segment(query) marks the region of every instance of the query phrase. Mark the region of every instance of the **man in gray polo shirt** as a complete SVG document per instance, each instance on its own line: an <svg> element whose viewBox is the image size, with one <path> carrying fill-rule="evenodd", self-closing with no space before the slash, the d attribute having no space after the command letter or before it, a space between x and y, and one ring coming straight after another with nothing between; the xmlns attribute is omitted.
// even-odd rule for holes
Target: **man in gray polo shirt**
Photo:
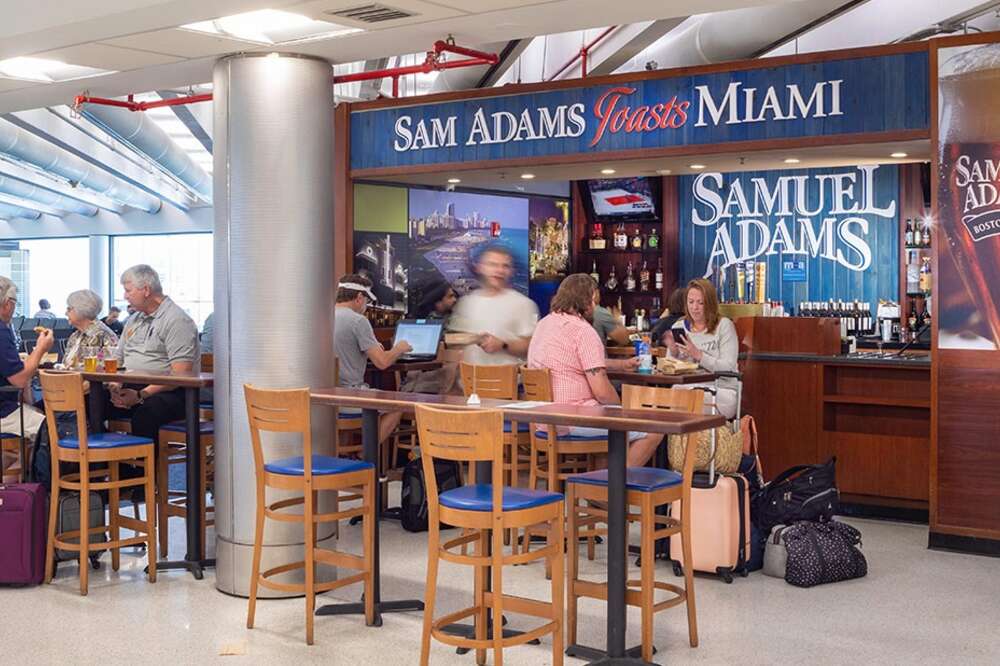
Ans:
<svg viewBox="0 0 1000 666"><path fill-rule="evenodd" d="M120 338L116 355L125 368L135 371L160 372L186 372L198 369L200 358L197 326L193 320L163 292L158 274L148 265L140 264L126 270L121 278L126 300L137 311L128 320ZM113 415L130 417L133 434L157 440L159 430L164 424L184 418L185 409L183 390L172 387L154 384L144 385L125 385L110 383L107 385L114 406Z"/></svg>

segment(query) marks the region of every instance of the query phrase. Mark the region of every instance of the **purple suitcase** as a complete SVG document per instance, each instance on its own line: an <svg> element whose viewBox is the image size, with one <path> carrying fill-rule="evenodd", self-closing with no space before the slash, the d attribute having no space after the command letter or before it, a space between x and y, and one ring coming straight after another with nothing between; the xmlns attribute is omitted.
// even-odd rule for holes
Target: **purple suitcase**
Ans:
<svg viewBox="0 0 1000 666"><path fill-rule="evenodd" d="M47 533L47 494L42 484L32 483L0 485L0 584L35 585L43 582Z"/></svg>

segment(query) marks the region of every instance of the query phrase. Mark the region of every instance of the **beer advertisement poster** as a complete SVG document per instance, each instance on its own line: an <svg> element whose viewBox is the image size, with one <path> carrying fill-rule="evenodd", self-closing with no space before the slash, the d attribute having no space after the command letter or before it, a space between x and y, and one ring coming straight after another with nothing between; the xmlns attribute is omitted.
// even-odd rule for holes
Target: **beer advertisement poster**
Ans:
<svg viewBox="0 0 1000 666"><path fill-rule="evenodd" d="M1000 348L1000 237L1000 115L996 112L1000 101L1000 43L940 49L939 61L938 223L943 244L939 257L938 282L935 298L939 322L938 347L944 349L993 350Z"/></svg>

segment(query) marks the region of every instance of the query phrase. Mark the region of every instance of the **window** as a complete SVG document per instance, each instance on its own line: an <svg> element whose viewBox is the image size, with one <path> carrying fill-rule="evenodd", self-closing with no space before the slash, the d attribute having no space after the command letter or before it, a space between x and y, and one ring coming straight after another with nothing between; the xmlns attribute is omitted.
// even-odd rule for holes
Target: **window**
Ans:
<svg viewBox="0 0 1000 666"><path fill-rule="evenodd" d="M213 311L213 235L208 233L183 234L116 236L112 242L112 290L114 303L124 310L127 304L124 300L120 279L126 269L137 264L148 264L158 272L165 293L194 319L200 330L209 314Z"/></svg>
<svg viewBox="0 0 1000 666"><path fill-rule="evenodd" d="M52 312L58 317L65 317L66 300L70 293L90 286L90 264L89 239L84 237L17 241L18 249L5 253L11 262L10 271L2 274L10 276L18 287L18 298L17 313L29 317L38 311L38 301L44 298L50 302Z"/></svg>

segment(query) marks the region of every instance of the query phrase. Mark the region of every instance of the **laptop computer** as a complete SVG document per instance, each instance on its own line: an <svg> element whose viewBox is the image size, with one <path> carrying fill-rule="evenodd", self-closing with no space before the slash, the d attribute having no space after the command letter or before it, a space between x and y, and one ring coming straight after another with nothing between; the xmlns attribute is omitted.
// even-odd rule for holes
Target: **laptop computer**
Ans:
<svg viewBox="0 0 1000 666"><path fill-rule="evenodd" d="M393 343L394 347L401 340L407 341L412 347L412 351L400 357L398 362L408 362L434 360L437 356L438 348L443 332L443 322L425 319L416 319L412 320L400 320L397 325Z"/></svg>

